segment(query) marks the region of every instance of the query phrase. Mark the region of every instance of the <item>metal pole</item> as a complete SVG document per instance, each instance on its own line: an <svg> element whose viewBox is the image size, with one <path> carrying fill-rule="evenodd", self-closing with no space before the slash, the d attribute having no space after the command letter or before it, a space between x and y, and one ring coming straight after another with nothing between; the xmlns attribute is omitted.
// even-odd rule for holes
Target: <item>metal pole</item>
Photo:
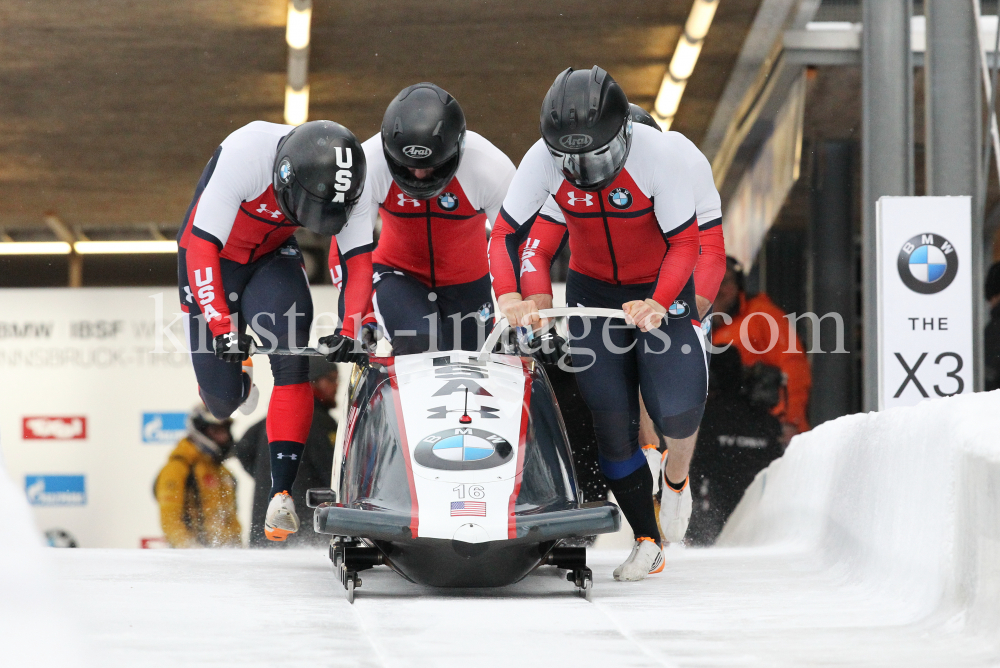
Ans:
<svg viewBox="0 0 1000 668"><path fill-rule="evenodd" d="M926 175L928 195L970 195L974 203L978 202L982 133L982 97L978 30L972 3L952 0L925 0L924 5L927 25L925 65ZM974 253L970 259L973 283L974 387L978 390L982 388L983 302L983 259L981 253ZM972 236L973 244L981 244L983 237L983 219L973 215Z"/></svg>
<svg viewBox="0 0 1000 668"><path fill-rule="evenodd" d="M876 216L875 204L880 197L890 195L913 195L913 72L910 42L910 21L912 14L912 0L863 0L862 64L862 286L863 409L869 411L878 409L877 302Z"/></svg>
<svg viewBox="0 0 1000 668"><path fill-rule="evenodd" d="M828 351L834 347L829 336L825 340L827 352L810 354L813 378L810 406L810 421L813 426L856 411L854 362L857 349L853 334L855 330L855 293L857 285L854 269L853 235L851 209L852 195L851 142L843 140L822 142L815 153L810 231L812 301L811 310L820 316L833 312L841 315L847 335L847 349L853 354L835 354Z"/></svg>

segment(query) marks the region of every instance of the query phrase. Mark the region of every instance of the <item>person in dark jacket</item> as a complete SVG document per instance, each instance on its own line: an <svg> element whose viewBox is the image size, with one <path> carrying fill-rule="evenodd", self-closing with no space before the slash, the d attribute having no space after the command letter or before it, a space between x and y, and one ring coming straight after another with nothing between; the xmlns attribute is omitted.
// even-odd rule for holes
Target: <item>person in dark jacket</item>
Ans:
<svg viewBox="0 0 1000 668"><path fill-rule="evenodd" d="M1000 262L996 262L989 269L986 280L984 294L990 308L990 319L985 329L984 338L984 389L988 391L1000 389Z"/></svg>
<svg viewBox="0 0 1000 668"><path fill-rule="evenodd" d="M335 406L338 381L337 366L320 357L310 357L309 379L314 399L313 417L295 482L289 491L300 514L301 526L299 531L290 535L283 543L266 540L264 529L264 520L269 501L269 492L271 487L270 456L265 419L251 426L236 445L236 455L243 467L255 479L255 487L249 543L250 547L268 548L285 546L296 547L326 546L330 537L313 532L312 510L306 506L305 493L308 488L330 487L337 427L337 423L329 414Z"/></svg>
<svg viewBox="0 0 1000 668"><path fill-rule="evenodd" d="M690 481L693 497L693 511L686 542L693 545L711 545L757 473L783 454L781 422L765 409L751 403L743 387L743 369L739 353L733 346L723 352L712 356L708 399L691 467Z"/></svg>

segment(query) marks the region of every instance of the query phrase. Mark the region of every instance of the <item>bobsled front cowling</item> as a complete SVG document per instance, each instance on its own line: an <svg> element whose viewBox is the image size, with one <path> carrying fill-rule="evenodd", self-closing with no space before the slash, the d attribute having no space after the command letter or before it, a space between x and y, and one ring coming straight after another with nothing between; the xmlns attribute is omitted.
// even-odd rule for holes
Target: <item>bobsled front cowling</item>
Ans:
<svg viewBox="0 0 1000 668"><path fill-rule="evenodd" d="M559 538L618 530L617 508L581 508L570 451L558 407L543 369L530 359L498 355L482 362L472 353L455 351L389 358L363 371L352 387L341 465L338 505L317 511L317 531L367 538L380 549L391 566L413 581L440 586L497 586L517 581L538 565Z"/></svg>

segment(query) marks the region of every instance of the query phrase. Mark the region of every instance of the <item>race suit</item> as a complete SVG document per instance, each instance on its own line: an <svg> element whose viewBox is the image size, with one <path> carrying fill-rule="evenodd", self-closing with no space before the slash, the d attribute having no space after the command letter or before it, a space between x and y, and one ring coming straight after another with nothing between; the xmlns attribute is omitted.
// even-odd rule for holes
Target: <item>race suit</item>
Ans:
<svg viewBox="0 0 1000 668"><path fill-rule="evenodd" d="M409 197L392 179L378 134L363 143L369 167L363 198L370 203L372 218L380 214L383 226L374 255L374 289L373 308L397 354L453 349L476 350L492 327L492 302L487 255L487 221L495 221L515 168L503 153L482 136L470 131L466 136L464 152L457 173L439 196L424 200ZM331 244L330 265L335 283L341 278L336 272L343 249L339 244Z"/></svg>
<svg viewBox="0 0 1000 668"><path fill-rule="evenodd" d="M568 305L620 309L625 302L651 298L669 310L658 329L646 333L617 321L570 319L573 360L580 391L593 416L601 468L610 483L629 478L647 465L638 444L639 390L653 420L668 438L686 438L696 431L704 408L707 385L707 369L695 298L694 272L700 250L695 191L685 152L675 138L636 124L628 160L613 182L599 191L586 192L572 186L563 177L541 140L526 153L512 182L490 241L490 266L495 294L527 293L519 283L520 245L531 236L532 225L550 194L565 218L571 255L567 287ZM644 535L658 535L654 527Z"/></svg>
<svg viewBox="0 0 1000 668"><path fill-rule="evenodd" d="M223 141L204 170L179 235L178 277L182 309L188 314L187 327L191 356L203 401L217 418L229 417L246 398L250 382L240 365L224 361L213 355L213 337L233 331L245 331L248 324L265 346L306 346L314 311L302 257L293 235L299 227L286 219L277 204L272 183L273 164L280 140L294 127L257 121L236 130ZM308 365L307 357L271 355L270 362L275 384L268 407L267 432L274 453L298 462L311 422L314 397L307 381ZM372 231L364 201L337 237L343 253L339 264L344 278L342 335L355 336L370 299Z"/></svg>

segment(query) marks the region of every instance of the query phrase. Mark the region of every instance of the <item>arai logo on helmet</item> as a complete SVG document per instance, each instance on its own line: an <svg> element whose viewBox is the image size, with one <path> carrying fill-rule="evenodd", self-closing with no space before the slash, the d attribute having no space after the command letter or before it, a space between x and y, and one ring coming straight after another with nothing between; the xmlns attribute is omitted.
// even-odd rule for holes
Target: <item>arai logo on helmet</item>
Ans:
<svg viewBox="0 0 1000 668"><path fill-rule="evenodd" d="M416 159L421 159L429 157L432 153L432 149L418 145L410 145L403 148L402 152L408 157Z"/></svg>
<svg viewBox="0 0 1000 668"><path fill-rule="evenodd" d="M560 145L564 148L569 149L578 149L587 147L593 142L593 138L588 135L582 134L570 134L562 136L559 140Z"/></svg>
<svg viewBox="0 0 1000 668"><path fill-rule="evenodd" d="M280 163L278 169L278 176L280 181L284 184L288 184L291 179L292 174L292 170L290 162L288 158L284 158Z"/></svg>

